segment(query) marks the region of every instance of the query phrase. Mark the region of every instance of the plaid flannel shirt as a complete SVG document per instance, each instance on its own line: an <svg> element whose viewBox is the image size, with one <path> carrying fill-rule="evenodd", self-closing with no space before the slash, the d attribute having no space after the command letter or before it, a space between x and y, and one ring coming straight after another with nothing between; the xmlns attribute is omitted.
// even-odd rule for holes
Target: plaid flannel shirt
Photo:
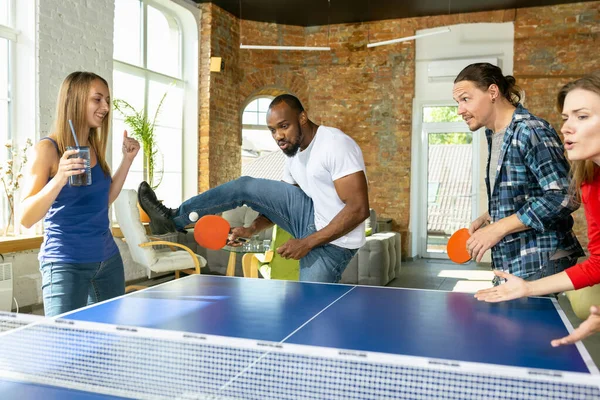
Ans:
<svg viewBox="0 0 600 400"><path fill-rule="evenodd" d="M515 214L523 224L531 228L525 231L509 234L492 248L492 258L493 268L503 270L520 277L526 278L545 266L554 253L560 249L571 252L571 256L583 256L584 252L572 230L574 221L570 214L580 206L569 194L569 165L564 155L562 144L558 135L549 123L532 115L519 104L505 133L499 157L498 166L490 171L489 167L493 131L486 129L488 148L487 172L497 174L494 187L490 188L489 174L485 174L488 197L488 211L493 222Z"/></svg>

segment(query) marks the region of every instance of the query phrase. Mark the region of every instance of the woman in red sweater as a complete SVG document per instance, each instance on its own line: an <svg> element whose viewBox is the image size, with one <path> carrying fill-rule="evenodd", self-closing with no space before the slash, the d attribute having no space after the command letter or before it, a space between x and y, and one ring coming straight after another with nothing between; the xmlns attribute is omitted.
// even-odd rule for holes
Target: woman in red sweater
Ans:
<svg viewBox="0 0 600 400"><path fill-rule="evenodd" d="M569 83L562 88L558 95L558 107L562 112L563 125L561 131L564 136L565 148L569 159L572 163L572 193L583 203L588 227L588 248L590 256L587 260L557 274L533 281L526 281L502 271L493 271L497 276L506 280L504 284L488 289L479 291L474 295L478 300L490 302L499 302L527 296L536 296L582 288L600 283L600 73L595 73ZM590 316L569 336L551 341L552 346L574 343L600 330L600 306L592 306Z"/></svg>

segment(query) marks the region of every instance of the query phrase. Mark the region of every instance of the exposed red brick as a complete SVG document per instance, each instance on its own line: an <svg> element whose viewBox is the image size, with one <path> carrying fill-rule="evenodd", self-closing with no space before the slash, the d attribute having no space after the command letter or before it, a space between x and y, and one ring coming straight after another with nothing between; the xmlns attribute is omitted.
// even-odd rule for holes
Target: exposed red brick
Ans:
<svg viewBox="0 0 600 400"><path fill-rule="evenodd" d="M237 177L240 172L241 111L250 100L260 94L276 95L285 92L292 92L301 99L314 122L338 127L354 138L363 150L370 184L369 194L371 205L381 216L393 218L393 229L403 233L402 255L407 255L409 241L412 107L414 92L415 51L414 42L406 42L379 49L366 49L366 43L415 34L415 30L464 23L515 21L514 75L526 94L525 105L535 114L550 121L559 130L560 118L555 108L555 96L561 85L585 73L600 69L600 58L597 51L600 31L600 1L556 6L380 21L363 24L345 24L307 28L239 20L213 4L203 4L200 52L200 86L201 98L199 132L200 141L199 190L204 190ZM332 52L319 52L240 50L239 43L271 45L331 46ZM223 57L225 70L219 73L208 73L208 64L211 56ZM576 212L576 232L582 243L587 243L582 212Z"/></svg>

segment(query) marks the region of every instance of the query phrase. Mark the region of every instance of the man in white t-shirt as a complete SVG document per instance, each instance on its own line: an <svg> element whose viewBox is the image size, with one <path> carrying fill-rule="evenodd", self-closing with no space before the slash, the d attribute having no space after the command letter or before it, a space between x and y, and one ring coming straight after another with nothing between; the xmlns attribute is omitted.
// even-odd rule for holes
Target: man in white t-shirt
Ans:
<svg viewBox="0 0 600 400"><path fill-rule="evenodd" d="M299 99L286 93L275 98L270 105L267 115L267 124L280 149L287 155L283 182L243 177L209 190L186 201L177 209L168 209L160 203L148 185L144 182L140 185L139 194L140 206L166 231L181 229L190 223L189 212L195 212L200 216L217 213L246 204L261 214L249 228L239 227L232 229L231 242L238 237L248 237L275 224L287 231L294 237L276 250L281 256L300 260L300 281L337 282L345 268L356 252L365 242L365 220L369 215L368 193L364 162L361 150L354 140L338 129L317 125L309 119Z"/></svg>

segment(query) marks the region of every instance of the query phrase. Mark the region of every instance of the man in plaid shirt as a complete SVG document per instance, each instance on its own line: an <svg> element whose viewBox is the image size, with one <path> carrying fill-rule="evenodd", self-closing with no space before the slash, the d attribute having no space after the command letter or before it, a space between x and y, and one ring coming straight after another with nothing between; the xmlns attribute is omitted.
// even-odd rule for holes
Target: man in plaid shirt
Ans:
<svg viewBox="0 0 600 400"><path fill-rule="evenodd" d="M453 95L458 104L458 111L473 132L485 126L489 152L487 167L486 182L488 197L488 211L474 221L469 228L471 235L467 247L473 259L480 261L486 250L492 249L492 268L507 271L526 280L532 280L557 273L575 264L584 253L572 230L573 220L570 214L580 206L569 194L569 165L564 155L562 144L558 135L549 123L530 114L520 103L520 93L512 76L504 76L499 68L487 63L478 63L466 67L455 80Z"/></svg>

